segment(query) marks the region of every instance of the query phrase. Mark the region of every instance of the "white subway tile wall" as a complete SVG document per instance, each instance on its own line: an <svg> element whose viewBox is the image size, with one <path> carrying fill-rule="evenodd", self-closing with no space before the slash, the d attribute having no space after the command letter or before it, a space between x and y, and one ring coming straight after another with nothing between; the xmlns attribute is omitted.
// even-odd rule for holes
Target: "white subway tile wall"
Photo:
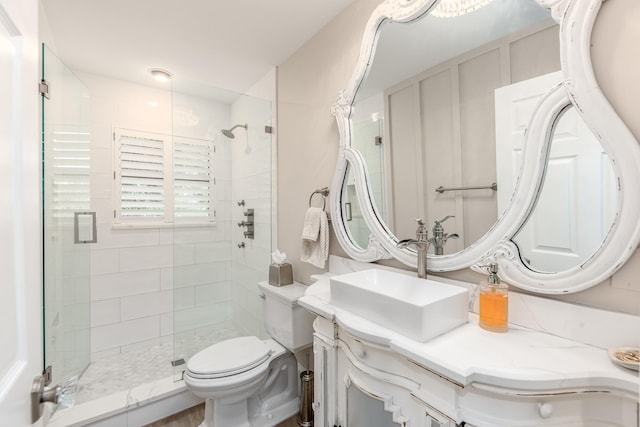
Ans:
<svg viewBox="0 0 640 427"><path fill-rule="evenodd" d="M262 320L262 307L256 283L267 278L272 239L271 200L272 148L271 135L264 132L264 125L272 125L269 101L242 96L230 106L205 100L150 88L88 74L79 74L91 93L92 153L91 173L92 207L98 214L98 243L91 245L91 323L92 360L183 339L193 340L200 333L219 337L237 333L265 336ZM170 134L173 126L173 134L215 141L216 149L215 164L216 184L215 189L216 225L203 227L126 229L113 227L113 168L112 132L114 127ZM243 220L243 208L255 208L256 237L247 241L236 223ZM237 123L250 123L247 131L236 129L236 138L232 140L223 136L219 131ZM65 290L65 298L74 298L80 290L73 286ZM236 206L240 198L245 200L246 207ZM246 241L244 250L236 246L242 241Z"/></svg>

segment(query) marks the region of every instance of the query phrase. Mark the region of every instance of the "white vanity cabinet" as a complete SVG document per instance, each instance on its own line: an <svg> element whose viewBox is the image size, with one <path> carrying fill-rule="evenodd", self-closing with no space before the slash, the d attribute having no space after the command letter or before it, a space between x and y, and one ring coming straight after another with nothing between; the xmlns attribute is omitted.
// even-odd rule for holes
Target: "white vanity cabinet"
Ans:
<svg viewBox="0 0 640 427"><path fill-rule="evenodd" d="M401 357L398 357L388 350L374 344L359 340L326 319L318 318L314 323L315 335L314 339L315 369L315 426L366 427L418 426L423 427L456 427L455 421L429 405L425 400L439 401L449 400L454 404L456 393L462 387L444 380L427 371L416 372L416 365ZM421 391L420 387L421 383L429 387L429 391Z"/></svg>
<svg viewBox="0 0 640 427"><path fill-rule="evenodd" d="M561 387L556 390L519 389L473 381L469 384L461 384L444 373L425 368L417 361L403 355L384 342L367 333L363 334L342 322L319 317L314 321L315 403L315 425L319 427L458 427L538 427L549 426L576 427L580 426L599 427L609 426L638 427L638 401L631 393L626 397L598 385L595 379L593 387ZM548 375L540 370L540 376Z"/></svg>

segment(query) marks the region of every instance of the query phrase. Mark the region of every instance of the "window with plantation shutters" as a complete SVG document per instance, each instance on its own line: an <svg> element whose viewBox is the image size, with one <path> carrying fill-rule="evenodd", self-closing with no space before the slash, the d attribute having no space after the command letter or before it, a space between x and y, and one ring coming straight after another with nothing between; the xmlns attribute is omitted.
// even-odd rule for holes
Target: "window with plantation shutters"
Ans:
<svg viewBox="0 0 640 427"><path fill-rule="evenodd" d="M197 222L213 221L213 208L212 204L213 196L213 147L211 141L174 137L174 156L173 160L174 182L174 210L176 221Z"/></svg>
<svg viewBox="0 0 640 427"><path fill-rule="evenodd" d="M166 135L122 129L114 129L115 155L115 167L114 176L116 191L116 208L114 212L114 223L128 226L143 225L155 225L179 223L188 224L206 224L214 222L213 195L213 183L214 146L211 141L182 137L171 137Z"/></svg>
<svg viewBox="0 0 640 427"><path fill-rule="evenodd" d="M147 220L164 221L167 196L165 186L168 169L166 161L165 148L168 143L168 138L163 135L130 131L118 129L114 134L116 145L116 177L119 196L118 222Z"/></svg>

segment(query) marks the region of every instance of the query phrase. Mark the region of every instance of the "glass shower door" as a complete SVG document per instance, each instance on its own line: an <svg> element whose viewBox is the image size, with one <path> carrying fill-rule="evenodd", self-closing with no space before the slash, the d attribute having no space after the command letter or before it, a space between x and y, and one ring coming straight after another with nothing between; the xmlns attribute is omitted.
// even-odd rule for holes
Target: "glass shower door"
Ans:
<svg viewBox="0 0 640 427"><path fill-rule="evenodd" d="M272 138L270 127L272 118L271 103L264 99L202 86L195 93L212 95L206 99L192 96L194 86L174 79L172 98L176 200L175 209L176 225L170 232L173 242L173 318L172 329L174 344L173 362L175 379L180 379L190 357L212 344L237 336L250 335L267 338L263 325L262 302L257 282L267 280L272 248ZM208 188L198 187L198 191L192 191L177 179L189 172L194 176L194 165L205 165L214 185ZM206 202L212 214L208 223L195 223L192 218L183 218L189 207L201 207L204 193L213 199L213 203ZM201 153L206 145L215 156L209 161L203 161ZM233 139L222 131L235 127ZM179 223L185 219L191 219L190 227ZM246 221L254 221L250 234Z"/></svg>
<svg viewBox="0 0 640 427"><path fill-rule="evenodd" d="M89 104L88 90L46 46L42 44L42 110L43 244L44 274L43 285L44 307L44 355L45 367L52 366L52 384L72 383L87 367L90 361L90 244L96 239L95 214L90 211L90 159Z"/></svg>

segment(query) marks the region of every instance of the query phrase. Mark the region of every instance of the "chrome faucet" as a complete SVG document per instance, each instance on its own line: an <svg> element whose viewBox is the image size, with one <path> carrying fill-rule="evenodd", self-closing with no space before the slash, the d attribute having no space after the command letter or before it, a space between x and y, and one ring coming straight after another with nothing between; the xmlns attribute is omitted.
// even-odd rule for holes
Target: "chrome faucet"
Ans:
<svg viewBox="0 0 640 427"><path fill-rule="evenodd" d="M450 218L454 218L455 216L447 216L441 220L436 220L432 231L433 237L428 241L434 246L434 255L444 255L444 247L448 239L458 239L459 235L455 233L447 234L444 233L444 229L441 223L445 221Z"/></svg>
<svg viewBox="0 0 640 427"><path fill-rule="evenodd" d="M418 262L417 266L418 270L417 273L419 278L426 278L427 274L427 252L430 242L428 238L428 231L422 220L423 219L416 219L418 226L416 232L416 239L405 239L398 242L396 246L399 248L406 248L410 246L416 246Z"/></svg>

